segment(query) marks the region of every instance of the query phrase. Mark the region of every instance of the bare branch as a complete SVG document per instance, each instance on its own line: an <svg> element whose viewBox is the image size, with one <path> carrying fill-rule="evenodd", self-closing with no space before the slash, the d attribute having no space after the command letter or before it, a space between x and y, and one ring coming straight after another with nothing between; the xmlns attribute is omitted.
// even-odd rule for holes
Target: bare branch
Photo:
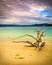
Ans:
<svg viewBox="0 0 52 65"><path fill-rule="evenodd" d="M38 45L41 47L43 47L45 44L45 42L42 42Z"/></svg>
<svg viewBox="0 0 52 65"><path fill-rule="evenodd" d="M31 37L36 40L37 40L34 36L26 34L24 35L17 38L19 38L27 36Z"/></svg>
<svg viewBox="0 0 52 65"><path fill-rule="evenodd" d="M41 37L45 37L46 33L44 36L44 32L46 31L42 31L40 37L41 39Z"/></svg>
<svg viewBox="0 0 52 65"><path fill-rule="evenodd" d="M27 43L33 45L31 42L27 41L13 41L13 43L22 43L20 42Z"/></svg>
<svg viewBox="0 0 52 65"><path fill-rule="evenodd" d="M16 42L18 41L13 41L13 43L21 43L21 42L30 44L32 46L37 48L37 44L35 43L34 43L27 41L20 41Z"/></svg>

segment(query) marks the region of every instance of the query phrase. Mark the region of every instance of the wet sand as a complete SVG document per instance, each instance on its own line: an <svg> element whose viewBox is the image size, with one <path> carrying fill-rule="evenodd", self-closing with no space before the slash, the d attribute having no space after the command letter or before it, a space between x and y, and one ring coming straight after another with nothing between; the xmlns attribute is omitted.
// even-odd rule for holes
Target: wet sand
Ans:
<svg viewBox="0 0 52 65"><path fill-rule="evenodd" d="M46 40L46 45L39 51L35 49L37 48L33 47L29 47L30 45L26 43L13 43L11 40L7 39L0 39L0 65L52 65L52 41L50 41ZM18 40L17 39L17 41L18 41Z"/></svg>

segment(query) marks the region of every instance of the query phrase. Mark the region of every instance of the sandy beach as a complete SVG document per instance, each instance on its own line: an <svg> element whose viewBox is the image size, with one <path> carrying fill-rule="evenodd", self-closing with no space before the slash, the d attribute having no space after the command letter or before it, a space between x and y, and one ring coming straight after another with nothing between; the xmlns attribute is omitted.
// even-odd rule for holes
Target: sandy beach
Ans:
<svg viewBox="0 0 52 65"><path fill-rule="evenodd" d="M0 65L52 65L52 41L48 41L47 39L46 44L40 51L36 50L36 48L34 47L30 47L29 48L30 44L24 43L14 43L9 39L0 39ZM18 41L17 39L16 41Z"/></svg>

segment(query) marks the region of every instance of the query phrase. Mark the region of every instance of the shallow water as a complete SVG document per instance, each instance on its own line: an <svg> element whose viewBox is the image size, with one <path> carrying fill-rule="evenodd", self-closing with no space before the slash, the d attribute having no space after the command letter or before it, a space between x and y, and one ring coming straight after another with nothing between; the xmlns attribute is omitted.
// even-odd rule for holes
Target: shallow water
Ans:
<svg viewBox="0 0 52 65"><path fill-rule="evenodd" d="M26 34L30 34L34 36L36 36L36 31L34 30L39 29L43 28L41 27L0 27L0 38L9 38L7 37L11 38L9 37L13 38ZM47 39L49 37L50 40L52 37L52 27L43 27L44 32L45 31Z"/></svg>

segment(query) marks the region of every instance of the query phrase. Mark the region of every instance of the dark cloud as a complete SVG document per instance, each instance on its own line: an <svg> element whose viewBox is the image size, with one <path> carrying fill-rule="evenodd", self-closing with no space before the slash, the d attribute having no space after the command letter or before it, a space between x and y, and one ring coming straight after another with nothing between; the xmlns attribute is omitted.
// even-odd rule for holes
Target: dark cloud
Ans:
<svg viewBox="0 0 52 65"><path fill-rule="evenodd" d="M28 11L30 8L26 5L24 4L26 3L23 3L19 0L1 0L0 3L0 15L1 17L5 15L6 17L6 13L8 16L8 12L9 13L13 10L17 10L15 9L23 11Z"/></svg>
<svg viewBox="0 0 52 65"><path fill-rule="evenodd" d="M14 10L14 11L23 11L23 12L25 11L29 13L30 9L31 9L31 5L32 5L32 7L40 6L41 7L41 6L46 6L46 9L49 10L52 12L52 0L0 0L0 19L7 19L8 17L13 17L10 14L14 14L12 12ZM48 17L46 19L44 17L38 17L36 18L36 16L33 17L33 16L30 16L30 15L29 16L19 16L18 14L17 18L20 18L20 19L30 19L30 20L32 19L33 20L34 19L34 20L40 20L40 21L49 21L49 18L51 18L52 17L52 15L48 15L46 17ZM28 5L30 5L28 6ZM15 17L15 16L13 15ZM30 6L30 7L29 6ZM40 12L39 13L40 13ZM25 14L25 13L24 14ZM35 14L35 13L34 13ZM41 15L42 15L42 14Z"/></svg>
<svg viewBox="0 0 52 65"><path fill-rule="evenodd" d="M52 18L52 16L50 14L48 17L48 15L45 17Z"/></svg>
<svg viewBox="0 0 52 65"><path fill-rule="evenodd" d="M25 4L27 4L31 5L32 4L36 4L42 6L40 5L44 5L48 7L48 6L52 7L52 0L1 0L0 3L0 8L3 12L7 11L11 11L11 10L16 8L16 9L28 11L30 8L29 9L28 5Z"/></svg>
<svg viewBox="0 0 52 65"><path fill-rule="evenodd" d="M40 5L43 4L50 6L52 6L52 0L20 0L18 1L25 2L30 4L34 3L35 4L36 3Z"/></svg>
<svg viewBox="0 0 52 65"><path fill-rule="evenodd" d="M48 6L52 6L52 0L42 0L42 2L48 5Z"/></svg>

